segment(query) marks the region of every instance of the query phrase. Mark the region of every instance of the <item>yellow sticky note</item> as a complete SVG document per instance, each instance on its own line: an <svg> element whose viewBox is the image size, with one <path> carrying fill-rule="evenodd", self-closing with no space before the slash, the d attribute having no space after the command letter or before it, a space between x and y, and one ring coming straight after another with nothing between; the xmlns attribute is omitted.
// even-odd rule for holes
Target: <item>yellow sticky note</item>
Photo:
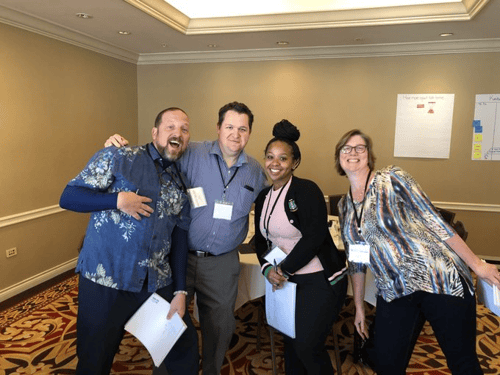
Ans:
<svg viewBox="0 0 500 375"><path fill-rule="evenodd" d="M482 145L480 143L476 143L473 145L474 151L481 151L482 149Z"/></svg>
<svg viewBox="0 0 500 375"><path fill-rule="evenodd" d="M481 152L474 152L473 157L475 159L481 159L482 155Z"/></svg>
<svg viewBox="0 0 500 375"><path fill-rule="evenodd" d="M474 137L474 141L477 142L482 142L482 134L475 134Z"/></svg>

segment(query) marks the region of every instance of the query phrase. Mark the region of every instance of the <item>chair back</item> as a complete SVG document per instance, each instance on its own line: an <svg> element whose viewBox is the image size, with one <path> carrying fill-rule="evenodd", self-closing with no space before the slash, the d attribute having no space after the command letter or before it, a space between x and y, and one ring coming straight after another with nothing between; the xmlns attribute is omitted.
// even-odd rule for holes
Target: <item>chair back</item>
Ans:
<svg viewBox="0 0 500 375"><path fill-rule="evenodd" d="M329 200L329 215L338 216L339 216L338 205L338 204L340 200L345 194L339 194L337 195L330 195L328 196Z"/></svg>
<svg viewBox="0 0 500 375"><path fill-rule="evenodd" d="M453 222L456 215L456 213L442 208L436 207L436 208L443 218L456 232L465 242L468 236L468 233L465 228L463 223L460 221Z"/></svg>

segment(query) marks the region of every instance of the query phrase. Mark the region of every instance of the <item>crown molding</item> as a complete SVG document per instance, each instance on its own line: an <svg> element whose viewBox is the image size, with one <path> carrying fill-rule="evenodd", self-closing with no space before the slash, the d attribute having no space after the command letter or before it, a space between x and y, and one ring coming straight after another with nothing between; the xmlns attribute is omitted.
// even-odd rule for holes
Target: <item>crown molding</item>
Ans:
<svg viewBox="0 0 500 375"><path fill-rule="evenodd" d="M67 43L79 47L121 60L136 64L139 58L139 54L128 51L97 39L42 20L31 16L26 15L4 7L0 6L0 22L12 26L41 35Z"/></svg>
<svg viewBox="0 0 500 375"><path fill-rule="evenodd" d="M389 25L415 23L461 21L471 20L490 0L464 0L451 3L444 3L390 7L338 10L315 12L308 12L289 14L273 14L253 16L220 17L191 19L170 5L164 0L123 0L128 3L185 35L198 35L220 33L253 32L262 31L274 31L362 26Z"/></svg>
<svg viewBox="0 0 500 375"><path fill-rule="evenodd" d="M325 59L336 58L356 58L419 55L444 54L473 53L500 52L500 38L495 39L467 40L409 43L345 46L310 47L294 48L278 48L266 49L186 52L151 54L141 54L138 61L138 65L170 64L201 63L240 62L254 61L283 60Z"/></svg>
<svg viewBox="0 0 500 375"><path fill-rule="evenodd" d="M277 60L288 60L342 58L386 57L395 56L492 52L500 52L500 39L462 40L388 44L336 46L292 48L279 48L244 50L202 51L180 52L152 54L140 54L128 51L97 39L0 6L0 22L54 39L124 61L140 65L171 64L235 62ZM463 7L472 15L476 14L485 4L489 0L463 0ZM142 3L155 2L160 0L141 0ZM176 22L181 23L183 17L177 13L178 18ZM162 1L166 7L173 8ZM122 0L128 2L137 0Z"/></svg>
<svg viewBox="0 0 500 375"><path fill-rule="evenodd" d="M189 25L191 19L163 0L123 0L147 14L166 24L170 27L186 35Z"/></svg>

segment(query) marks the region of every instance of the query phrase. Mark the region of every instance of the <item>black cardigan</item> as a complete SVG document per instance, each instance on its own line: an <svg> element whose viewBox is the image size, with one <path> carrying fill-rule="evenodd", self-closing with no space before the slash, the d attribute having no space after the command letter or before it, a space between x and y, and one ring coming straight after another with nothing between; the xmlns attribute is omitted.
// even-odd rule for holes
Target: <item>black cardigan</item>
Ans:
<svg viewBox="0 0 500 375"><path fill-rule="evenodd" d="M346 274L346 262L344 253L340 253L336 247L329 232L327 210L324 196L319 187L312 181L293 176L289 189L285 198L285 211L289 222L301 232L302 237L280 265L282 271L289 275L294 273L306 265L317 255L324 269L325 275L333 284ZM262 257L268 250L266 240L260 230L260 220L266 195L272 187L268 187L261 191L255 202L255 245L257 255L262 266L268 262Z"/></svg>

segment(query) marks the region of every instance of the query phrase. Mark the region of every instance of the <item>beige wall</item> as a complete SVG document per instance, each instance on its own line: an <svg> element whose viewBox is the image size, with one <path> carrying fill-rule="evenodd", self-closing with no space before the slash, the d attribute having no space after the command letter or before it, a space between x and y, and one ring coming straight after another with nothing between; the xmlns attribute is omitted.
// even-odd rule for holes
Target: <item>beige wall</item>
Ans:
<svg viewBox="0 0 500 375"><path fill-rule="evenodd" d="M57 205L60 194L66 183L82 169L86 162L110 134L120 132L133 143L138 143L137 124L140 144L150 140L150 130L157 112L168 106L181 106L191 115L193 140L214 139L218 107L236 99L247 103L257 116L247 151L261 161L263 149L270 136L273 123L285 117L299 126L303 136L299 142L303 153L303 162L296 175L316 180L325 194L344 193L347 188L347 181L334 173L332 150L340 135L353 127L360 127L373 136L379 165L397 164L411 172L434 201L469 203L500 204L500 162L471 162L470 157L474 94L500 92L500 53L377 58L144 66L137 66L0 23L0 171L0 223L7 217ZM0 227L0 291L74 259L88 219L88 215L63 212L15 224ZM451 156L446 160L392 158L397 93L455 93L455 104ZM500 213L462 211L457 216L470 232L468 242L477 254L498 256ZM6 259L4 253L10 247L18 247L19 255Z"/></svg>
<svg viewBox="0 0 500 375"><path fill-rule="evenodd" d="M347 188L347 180L336 175L333 165L333 149L340 135L353 128L361 128L373 137L378 167L393 164L399 165L413 174L433 201L463 203L500 204L500 162L474 162L470 160L475 94L500 93L500 53L468 54L343 59L163 65L138 66L139 126L139 141L143 142L148 140L155 115L162 109L171 106L178 106L186 110L191 118L192 140L214 139L216 135L217 110L225 103L235 100L245 102L255 113L254 127L247 151L262 162L264 146L270 138L273 124L285 117L298 126L302 134L299 144L304 158L296 175L315 180L326 194L344 193ZM397 95L412 93L455 93L455 101L450 159L393 158L393 151ZM491 213L463 211L457 213L457 219L462 220L469 231L468 243L477 254L498 256L500 239L500 213Z"/></svg>
<svg viewBox="0 0 500 375"><path fill-rule="evenodd" d="M137 66L93 52L0 23L0 168L1 172L0 193L0 219L56 205L64 187L84 166L93 153L102 147L104 140L115 131L120 132L137 142ZM0 291L69 261L77 256L77 248L85 231L88 215L63 212L0 228ZM6 259L5 250L16 246L19 253L16 257Z"/></svg>

